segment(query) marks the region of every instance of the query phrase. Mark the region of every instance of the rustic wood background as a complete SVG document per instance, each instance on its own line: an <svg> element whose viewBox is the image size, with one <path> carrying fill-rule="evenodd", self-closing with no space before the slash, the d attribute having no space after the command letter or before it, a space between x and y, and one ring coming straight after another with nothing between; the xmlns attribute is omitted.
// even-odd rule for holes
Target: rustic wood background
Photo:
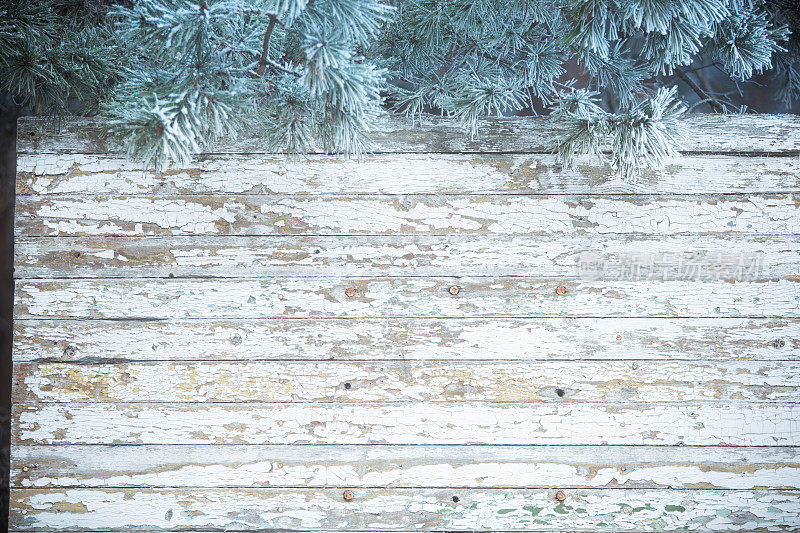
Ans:
<svg viewBox="0 0 800 533"><path fill-rule="evenodd" d="M779 531L800 529L800 118L789 116L698 116L689 118L685 157L630 184L594 163L564 172L548 152L555 130L545 119L487 120L478 139L470 139L451 121L390 119L372 155L359 163L321 155L290 161L264 153L257 139L240 140L201 158L191 168L155 175L132 164L87 121L76 121L54 136L32 121L21 124L17 220L11 528L18 531L256 530L372 531L465 530L518 531ZM653 279L581 279L575 261L587 249L612 258L638 253L673 258ZM719 253L761 256L761 268L747 279L687 277L677 267L687 257L712 258Z"/></svg>

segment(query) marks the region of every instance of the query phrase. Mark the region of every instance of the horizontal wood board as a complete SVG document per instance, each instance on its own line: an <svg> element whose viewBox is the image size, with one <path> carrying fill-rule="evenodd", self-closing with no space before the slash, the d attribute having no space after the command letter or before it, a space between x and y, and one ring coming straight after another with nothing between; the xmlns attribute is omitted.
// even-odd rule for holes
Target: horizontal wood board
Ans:
<svg viewBox="0 0 800 533"><path fill-rule="evenodd" d="M155 173L130 162L94 121L79 118L55 133L36 120L21 121L19 144L10 529L17 531L463 531L788 531L800 529L800 121L794 116L697 116L687 117L683 156L629 180L587 157L573 171L560 168L550 150L559 125L539 118L485 120L473 139L453 120L387 118L370 155L359 161L321 154L292 159L263 152L257 138L224 140L184 168Z"/></svg>

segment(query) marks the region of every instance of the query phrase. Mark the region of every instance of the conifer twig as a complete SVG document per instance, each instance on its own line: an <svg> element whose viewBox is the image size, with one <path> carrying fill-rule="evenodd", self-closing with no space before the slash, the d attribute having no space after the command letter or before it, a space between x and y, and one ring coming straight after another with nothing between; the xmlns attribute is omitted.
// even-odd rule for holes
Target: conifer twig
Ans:
<svg viewBox="0 0 800 533"><path fill-rule="evenodd" d="M262 51L257 70L258 76L262 76L265 73L268 62L268 56L271 36L274 30L275 25L277 21L277 15L269 14L270 20L263 41Z"/></svg>
<svg viewBox="0 0 800 533"><path fill-rule="evenodd" d="M680 79L686 83L703 101L707 102L714 112L721 113L725 112L724 106L718 102L718 101L705 91L684 72L680 68L675 68L675 71Z"/></svg>

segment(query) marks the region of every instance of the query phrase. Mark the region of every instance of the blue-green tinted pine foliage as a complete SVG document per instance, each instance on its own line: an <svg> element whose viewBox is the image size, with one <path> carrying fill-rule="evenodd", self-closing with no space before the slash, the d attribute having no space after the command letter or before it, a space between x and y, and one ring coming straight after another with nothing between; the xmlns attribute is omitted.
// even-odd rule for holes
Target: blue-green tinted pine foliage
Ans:
<svg viewBox="0 0 800 533"><path fill-rule="evenodd" d="M156 168L185 164L197 153L213 150L215 140L245 131L263 140L263 150L301 153L315 148L357 156L369 150L369 135L380 126L380 115L389 111L413 115L432 114L456 117L471 134L479 136L481 116L551 114L564 131L553 147L564 165L574 165L577 156L592 153L628 177L642 166L655 166L676 153L681 137L679 117L687 108L675 87L692 96L695 109L729 113L743 111L733 95L713 90L699 73L708 68L723 72L733 88L765 73L778 81L777 97L789 105L800 97L800 0L116 0L0 0L0 92L37 114L100 113L111 134L122 141L132 156Z"/></svg>

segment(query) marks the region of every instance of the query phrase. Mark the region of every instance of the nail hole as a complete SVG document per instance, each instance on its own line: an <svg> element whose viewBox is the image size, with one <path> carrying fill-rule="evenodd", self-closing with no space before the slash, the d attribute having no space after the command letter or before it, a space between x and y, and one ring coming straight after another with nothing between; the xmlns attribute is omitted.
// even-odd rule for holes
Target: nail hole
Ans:
<svg viewBox="0 0 800 533"><path fill-rule="evenodd" d="M458 496L454 496L453 495L452 500L454 503L458 503L459 502L459 498Z"/></svg>
<svg viewBox="0 0 800 533"><path fill-rule="evenodd" d="M344 388L349 390L350 388L351 390L351 383L347 382L345 383L344 384Z"/></svg>
<svg viewBox="0 0 800 533"><path fill-rule="evenodd" d="M557 388L556 391L557 396L562 397L565 395L565 391L562 389L561 388Z"/></svg>
<svg viewBox="0 0 800 533"><path fill-rule="evenodd" d="M73 256L77 258L79 258L81 255L81 253L77 251L75 251L74 253L73 251Z"/></svg>
<svg viewBox="0 0 800 533"><path fill-rule="evenodd" d="M29 131L29 136L35 136L36 134L35 132L31 131L30 133Z"/></svg>
<svg viewBox="0 0 800 533"><path fill-rule="evenodd" d="M168 276L168 278L174 278L174 274L173 273L169 273Z"/></svg>

